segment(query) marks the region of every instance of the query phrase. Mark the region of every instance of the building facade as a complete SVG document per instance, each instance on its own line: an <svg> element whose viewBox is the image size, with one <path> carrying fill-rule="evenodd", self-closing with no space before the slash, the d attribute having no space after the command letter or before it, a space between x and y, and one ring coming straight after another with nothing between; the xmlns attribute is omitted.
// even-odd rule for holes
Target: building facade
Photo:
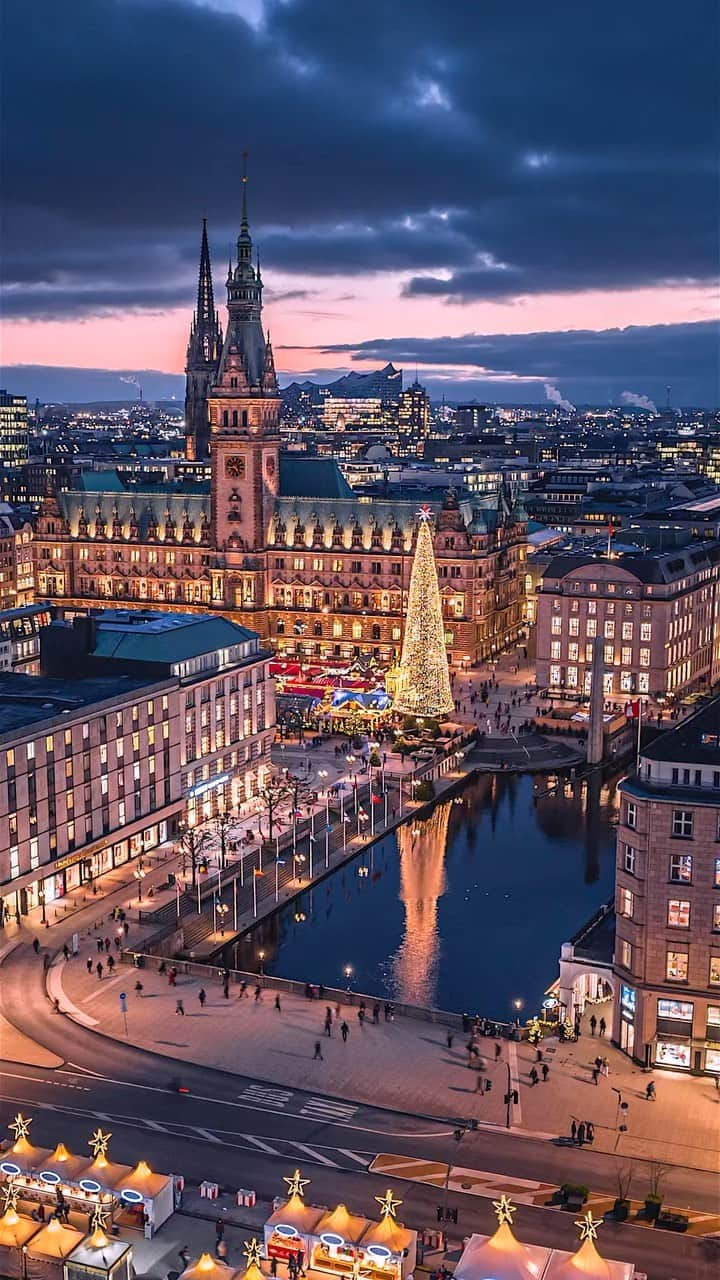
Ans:
<svg viewBox="0 0 720 1280"><path fill-rule="evenodd" d="M32 604L34 600L34 567L32 541L33 530L31 524L6 503L0 503L0 611L17 608Z"/></svg>
<svg viewBox="0 0 720 1280"><path fill-rule="evenodd" d="M609 698L645 693L655 698L676 697L695 689L710 688L720 677L720 635L718 577L720 570L720 541L693 542L686 538L684 544L656 552L606 555L559 555L550 560L537 592L537 679L540 686L583 696L590 692L593 638L601 635L605 640L604 692Z"/></svg>
<svg viewBox="0 0 720 1280"><path fill-rule="evenodd" d="M270 749L275 723L273 684L268 675L269 657L254 634L222 617L112 611L50 625L42 634L42 676L0 675L0 893L9 912L20 915L173 838L181 819L194 826L223 810L236 810L263 787L270 767Z"/></svg>
<svg viewBox="0 0 720 1280"><path fill-rule="evenodd" d="M422 456L426 439L430 432L430 402L426 389L421 385L416 377L414 383L400 394L397 421L398 445L398 453Z"/></svg>
<svg viewBox="0 0 720 1280"><path fill-rule="evenodd" d="M715 700L641 752L638 772L621 783L621 808L617 839L615 973L617 980L612 1037L626 1054L647 1065L720 1075L720 700Z"/></svg>
<svg viewBox="0 0 720 1280"><path fill-rule="evenodd" d="M126 482L117 477L83 476L77 486L46 501L38 518L34 546L38 595L72 611L112 604L219 612L255 630L279 652L347 660L368 655L389 666L399 649L417 526L417 503L413 500L372 501L352 493L333 459L282 454L279 428L281 403L270 342L262 327L262 279L253 259L245 195L236 258L227 278L228 318L223 345L205 397L211 464L211 481ZM518 637L522 623L522 592L527 520L524 509L502 485L492 493L451 495L432 504L435 517L434 538L451 661L466 663L488 658ZM202 392L195 369L188 368L188 395L193 403ZM219 340L219 327L213 318L204 350ZM200 274L202 282L210 269L204 241ZM398 371L380 371L394 388ZM197 415L192 410L189 431L196 436Z"/></svg>
<svg viewBox="0 0 720 1280"><path fill-rule="evenodd" d="M28 459L28 416L26 396L13 394L3 389L0 392L0 464L4 467L15 467L26 463Z"/></svg>

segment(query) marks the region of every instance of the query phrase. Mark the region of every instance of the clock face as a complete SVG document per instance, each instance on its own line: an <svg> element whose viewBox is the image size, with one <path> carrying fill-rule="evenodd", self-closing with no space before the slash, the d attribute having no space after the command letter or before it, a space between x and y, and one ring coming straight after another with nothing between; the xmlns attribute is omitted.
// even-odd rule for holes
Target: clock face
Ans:
<svg viewBox="0 0 720 1280"><path fill-rule="evenodd" d="M225 466L225 473L227 477L234 478L243 478L245 474L245 459L241 456L233 455L226 458Z"/></svg>

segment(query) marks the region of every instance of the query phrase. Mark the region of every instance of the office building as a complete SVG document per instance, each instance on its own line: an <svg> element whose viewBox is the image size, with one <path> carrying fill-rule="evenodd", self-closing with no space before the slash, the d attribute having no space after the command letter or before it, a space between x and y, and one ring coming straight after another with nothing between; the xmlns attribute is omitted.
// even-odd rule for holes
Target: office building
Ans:
<svg viewBox="0 0 720 1280"><path fill-rule="evenodd" d="M28 461L28 416L26 396L13 394L3 389L0 393L0 464L1 468L20 466Z"/></svg>

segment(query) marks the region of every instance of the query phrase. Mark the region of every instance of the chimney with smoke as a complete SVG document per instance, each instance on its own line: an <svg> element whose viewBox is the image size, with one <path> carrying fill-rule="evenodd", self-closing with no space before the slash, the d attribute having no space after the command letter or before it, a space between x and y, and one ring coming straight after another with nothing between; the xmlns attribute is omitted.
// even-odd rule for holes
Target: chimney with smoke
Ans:
<svg viewBox="0 0 720 1280"><path fill-rule="evenodd" d="M629 391L623 391L620 398L624 404L645 410L652 413L657 413L657 408L654 402L646 396Z"/></svg>
<svg viewBox="0 0 720 1280"><path fill-rule="evenodd" d="M545 382L544 387L546 398L567 414L574 414L576 410L575 406L570 402L563 398L559 390L551 384Z"/></svg>

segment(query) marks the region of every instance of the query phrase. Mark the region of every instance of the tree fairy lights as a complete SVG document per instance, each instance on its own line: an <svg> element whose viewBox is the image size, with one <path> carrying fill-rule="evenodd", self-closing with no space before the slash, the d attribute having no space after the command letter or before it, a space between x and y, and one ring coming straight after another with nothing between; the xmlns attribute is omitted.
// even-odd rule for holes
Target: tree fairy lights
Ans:
<svg viewBox="0 0 720 1280"><path fill-rule="evenodd" d="M416 548L411 573L407 613L401 658L396 677L396 688L393 709L403 714L434 718L451 713L454 707L450 684L440 595L430 525L431 509L423 506L420 511Z"/></svg>

